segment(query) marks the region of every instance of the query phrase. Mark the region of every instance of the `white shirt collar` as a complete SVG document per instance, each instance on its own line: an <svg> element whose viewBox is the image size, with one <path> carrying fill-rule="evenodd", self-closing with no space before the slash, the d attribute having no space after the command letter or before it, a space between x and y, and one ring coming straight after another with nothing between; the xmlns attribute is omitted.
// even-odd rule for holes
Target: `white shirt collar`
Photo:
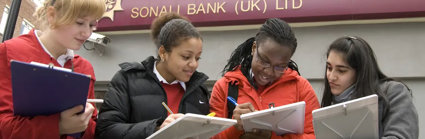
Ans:
<svg viewBox="0 0 425 139"><path fill-rule="evenodd" d="M66 54L62 55L61 55L56 59L59 64L63 67L65 63L69 60L74 58L74 51L70 49L67 49L67 50ZM38 30L35 30L34 32L37 39L40 44L45 52L50 55L51 58L53 58L53 55L51 54L40 40L38 34L37 35Z"/></svg>
<svg viewBox="0 0 425 139"><path fill-rule="evenodd" d="M174 82L169 83L161 76L156 67L156 63L158 62L155 62L154 65L153 71L154 73L157 77L160 82L171 85L175 84L180 83L180 84L184 90L185 92L186 90L186 86L184 82L178 80L172 81Z"/></svg>

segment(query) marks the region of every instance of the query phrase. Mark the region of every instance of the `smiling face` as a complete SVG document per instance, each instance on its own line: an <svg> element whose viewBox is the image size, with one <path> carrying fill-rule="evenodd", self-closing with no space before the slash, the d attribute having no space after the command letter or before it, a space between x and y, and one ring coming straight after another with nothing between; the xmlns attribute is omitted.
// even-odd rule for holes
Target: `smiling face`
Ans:
<svg viewBox="0 0 425 139"><path fill-rule="evenodd" d="M258 84L264 86L272 83L283 75L285 70L286 70L289 62L292 55L292 49L287 46L283 46L274 41L275 40L267 39L262 42L263 43L257 44L255 42L252 48L252 53L253 57L251 66L255 81Z"/></svg>
<svg viewBox="0 0 425 139"><path fill-rule="evenodd" d="M77 18L74 22L67 24L61 25L51 29L52 37L56 40L56 44L65 48L74 50L78 50L87 39L89 38L93 31L97 23L95 18L90 16L86 17Z"/></svg>
<svg viewBox="0 0 425 139"><path fill-rule="evenodd" d="M331 50L329 53L327 60L326 71L326 75L331 91L332 94L337 96L339 95L349 87L353 85L354 84L356 80L355 75L356 75L355 70L351 67L349 65L346 61L344 57L345 55L342 53L337 51Z"/></svg>
<svg viewBox="0 0 425 139"><path fill-rule="evenodd" d="M163 62L160 62L157 67L159 72L169 83L175 80L177 80L185 82L189 81L191 77L196 70L198 66L198 61L200 58L202 51L202 40L199 38L190 38L182 41L179 46L174 46L170 52L165 51L163 47L160 48L159 53Z"/></svg>

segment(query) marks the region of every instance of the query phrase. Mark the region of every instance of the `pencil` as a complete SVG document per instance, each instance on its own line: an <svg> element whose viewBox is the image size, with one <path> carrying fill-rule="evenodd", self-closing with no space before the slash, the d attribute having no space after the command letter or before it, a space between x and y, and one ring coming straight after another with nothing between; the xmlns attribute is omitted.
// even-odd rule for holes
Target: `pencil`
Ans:
<svg viewBox="0 0 425 139"><path fill-rule="evenodd" d="M170 114L174 114L171 110L165 103L166 102L162 102L162 104L165 108Z"/></svg>
<svg viewBox="0 0 425 139"><path fill-rule="evenodd" d="M90 103L102 103L105 101L102 99L87 99L87 102Z"/></svg>

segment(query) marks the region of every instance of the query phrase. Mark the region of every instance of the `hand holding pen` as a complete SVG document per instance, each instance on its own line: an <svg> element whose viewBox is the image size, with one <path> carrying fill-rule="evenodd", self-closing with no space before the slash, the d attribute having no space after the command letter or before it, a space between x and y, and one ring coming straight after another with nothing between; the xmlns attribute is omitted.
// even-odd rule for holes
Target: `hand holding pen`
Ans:
<svg viewBox="0 0 425 139"><path fill-rule="evenodd" d="M174 114L165 102L162 102L162 104L164 107L170 114L159 127L159 129L163 128L164 127L172 122L177 119L184 115L184 114L179 113L175 114Z"/></svg>
<svg viewBox="0 0 425 139"><path fill-rule="evenodd" d="M244 114L256 111L253 105L250 103L237 104L236 99L235 101L232 97L228 96L227 98L231 103L236 105L236 106L233 112L233 119L237 120L237 124L234 126L239 130L243 130L243 126L240 117L243 113Z"/></svg>

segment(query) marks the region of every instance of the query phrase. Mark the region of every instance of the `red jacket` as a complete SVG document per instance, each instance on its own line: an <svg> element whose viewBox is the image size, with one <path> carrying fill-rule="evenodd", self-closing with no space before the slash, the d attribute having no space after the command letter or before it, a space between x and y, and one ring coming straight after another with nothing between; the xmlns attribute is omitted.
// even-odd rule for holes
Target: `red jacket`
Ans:
<svg viewBox="0 0 425 139"><path fill-rule="evenodd" d="M33 61L47 64L52 63L56 66L60 66L60 64L46 52L39 43L34 33L33 29L29 34L23 35L0 44L0 139L57 139L62 138L59 134L59 123L60 113L47 116L24 117L20 116L13 116L13 104L11 82L10 60L16 60L25 62L29 62ZM74 71L83 74L91 75L92 79L89 87L88 98L94 98L94 87L93 87L95 79L93 68L89 62L81 57L75 55L72 61L74 66ZM95 109L87 129L84 133L83 138L88 139L94 138L94 133L96 124L97 110ZM65 68L71 68L71 59L65 63ZM64 138L72 138L70 137L61 136Z"/></svg>
<svg viewBox="0 0 425 139"><path fill-rule="evenodd" d="M282 138L286 139L290 138L311 139L315 139L312 121L312 110L319 108L318 100L314 91L307 80L298 75L296 71L289 69L276 81L272 84L266 87L263 92L257 92L250 84L246 78L238 68L236 71L228 72L219 80L214 85L210 102L210 111L215 112L217 117L227 117L227 108L228 84L229 82L238 81L238 97L237 102L241 104L249 102L254 106L256 110L260 110L269 109L268 104L272 102L274 103L276 107L301 101L305 101L306 105L305 112L305 117L304 134L286 134L282 136L278 136L274 133L272 133L272 139L278 139ZM235 139L240 137L243 133L243 131L239 131L234 127L230 127L213 138L228 139Z"/></svg>

